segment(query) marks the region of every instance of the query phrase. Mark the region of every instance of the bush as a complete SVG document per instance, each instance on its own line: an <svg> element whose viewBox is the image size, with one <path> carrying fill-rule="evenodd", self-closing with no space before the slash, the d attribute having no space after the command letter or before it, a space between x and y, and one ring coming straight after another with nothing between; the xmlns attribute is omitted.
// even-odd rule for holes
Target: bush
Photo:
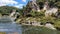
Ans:
<svg viewBox="0 0 60 34"><path fill-rule="evenodd" d="M30 14L34 17L40 17L44 16L44 12L43 11L39 12L35 11L31 11Z"/></svg>

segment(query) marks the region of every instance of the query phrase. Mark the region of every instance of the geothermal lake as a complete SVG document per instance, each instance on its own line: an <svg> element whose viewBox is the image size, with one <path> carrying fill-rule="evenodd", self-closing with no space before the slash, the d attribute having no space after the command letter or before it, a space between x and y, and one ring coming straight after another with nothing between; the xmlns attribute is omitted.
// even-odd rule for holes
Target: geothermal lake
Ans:
<svg viewBox="0 0 60 34"><path fill-rule="evenodd" d="M0 19L0 32L5 32L5 34L22 34L22 28L20 24L17 24L13 21L14 20L9 17L3 17L1 18Z"/></svg>

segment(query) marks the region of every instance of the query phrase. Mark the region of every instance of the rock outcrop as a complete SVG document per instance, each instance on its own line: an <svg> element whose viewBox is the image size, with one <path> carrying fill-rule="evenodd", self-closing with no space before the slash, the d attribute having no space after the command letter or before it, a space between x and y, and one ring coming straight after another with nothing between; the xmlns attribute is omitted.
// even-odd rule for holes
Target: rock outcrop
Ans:
<svg viewBox="0 0 60 34"><path fill-rule="evenodd" d="M28 8L34 11L36 11L40 12L39 6L37 5L36 0L33 0L29 1L27 5L27 10Z"/></svg>

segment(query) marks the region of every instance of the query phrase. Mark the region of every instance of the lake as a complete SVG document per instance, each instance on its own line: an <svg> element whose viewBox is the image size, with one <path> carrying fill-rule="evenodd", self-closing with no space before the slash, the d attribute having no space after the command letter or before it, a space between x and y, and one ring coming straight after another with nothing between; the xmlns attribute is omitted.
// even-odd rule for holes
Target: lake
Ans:
<svg viewBox="0 0 60 34"><path fill-rule="evenodd" d="M9 17L3 16L5 17L0 18L0 32L5 32L5 34L22 34L22 28L20 24L17 24L13 21L14 20Z"/></svg>

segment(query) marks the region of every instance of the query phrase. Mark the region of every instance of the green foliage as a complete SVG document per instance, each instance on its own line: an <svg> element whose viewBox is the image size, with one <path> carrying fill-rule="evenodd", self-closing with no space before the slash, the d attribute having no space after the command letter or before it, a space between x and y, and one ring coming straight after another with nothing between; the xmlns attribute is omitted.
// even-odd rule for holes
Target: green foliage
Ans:
<svg viewBox="0 0 60 34"><path fill-rule="evenodd" d="M1 6L0 9L0 13L3 14L10 14L10 12L14 9L18 11L19 13L20 11L21 10L15 7L9 6Z"/></svg>
<svg viewBox="0 0 60 34"><path fill-rule="evenodd" d="M31 11L30 14L35 17L44 17L44 12L43 11L39 12L35 11Z"/></svg>
<svg viewBox="0 0 60 34"><path fill-rule="evenodd" d="M54 5L58 7L60 7L60 0L37 0L37 3L40 3L40 2L45 3L43 2L48 1L50 5L51 4ZM37 4L39 5L41 4Z"/></svg>
<svg viewBox="0 0 60 34"><path fill-rule="evenodd" d="M37 14L33 11L31 11L30 14L35 17L36 15Z"/></svg>

